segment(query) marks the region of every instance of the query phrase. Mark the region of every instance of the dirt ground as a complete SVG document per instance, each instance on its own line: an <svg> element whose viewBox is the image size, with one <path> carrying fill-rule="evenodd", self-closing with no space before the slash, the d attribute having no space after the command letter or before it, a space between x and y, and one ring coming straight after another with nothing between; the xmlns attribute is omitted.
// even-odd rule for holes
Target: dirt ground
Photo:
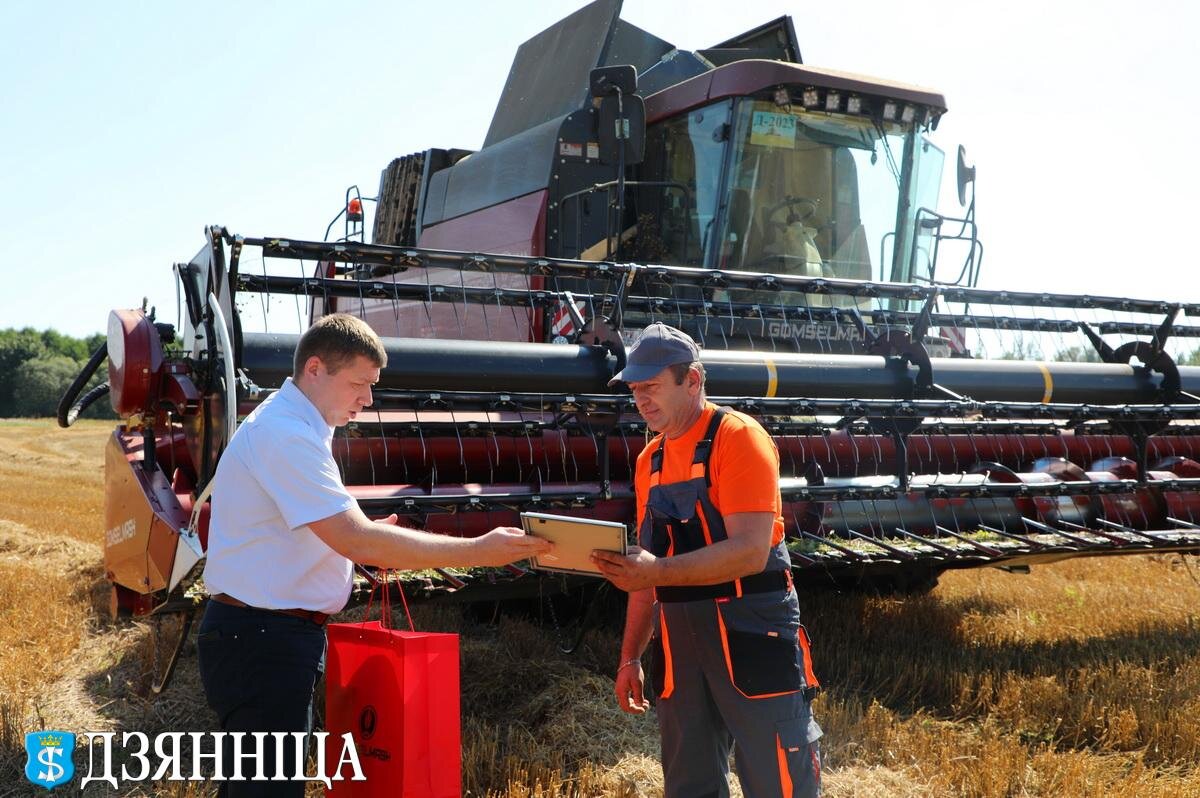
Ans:
<svg viewBox="0 0 1200 798"><path fill-rule="evenodd" d="M1033 569L1031 576L989 570L948 573L929 595L904 599L824 592L802 593L802 611L814 641L814 659L826 689L815 704L824 730L825 793L833 798L915 796L1200 796L1200 592L1191 558L1156 556L1076 560ZM186 647L174 682L164 694L151 701L148 672L160 657L154 621L109 621L100 545L103 521L102 446L112 426L89 421L63 432L50 421L0 421L0 795L46 794L23 780L24 732L42 729L173 731L215 727L199 688L193 645ZM473 621L448 608L421 608L416 620L423 629L460 632L462 650L464 787L470 796L660 796L655 721L619 714L610 698L618 640L614 629L592 630L572 656L559 653L553 631L530 620L502 615ZM208 785L162 784L128 789L127 795L211 795Z"/></svg>

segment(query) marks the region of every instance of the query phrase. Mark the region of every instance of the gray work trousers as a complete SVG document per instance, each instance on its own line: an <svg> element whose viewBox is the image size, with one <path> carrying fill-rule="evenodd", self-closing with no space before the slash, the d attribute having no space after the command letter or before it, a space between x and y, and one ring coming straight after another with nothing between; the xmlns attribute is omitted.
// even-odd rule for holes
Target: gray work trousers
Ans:
<svg viewBox="0 0 1200 798"><path fill-rule="evenodd" d="M730 746L745 798L813 798L820 795L820 728L813 716L805 689L774 692L780 676L772 660L789 656L787 642L792 643L794 666L805 674L804 653L798 643L799 617L797 596L792 589L730 598L656 604L654 694L668 693L657 702L666 798L727 798Z"/></svg>

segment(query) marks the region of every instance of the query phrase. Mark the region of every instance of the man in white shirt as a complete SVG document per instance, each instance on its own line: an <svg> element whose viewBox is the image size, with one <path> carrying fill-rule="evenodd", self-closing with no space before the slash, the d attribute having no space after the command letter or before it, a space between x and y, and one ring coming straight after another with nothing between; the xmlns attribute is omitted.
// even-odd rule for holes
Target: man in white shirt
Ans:
<svg viewBox="0 0 1200 798"><path fill-rule="evenodd" d="M397 527L395 514L382 521L369 521L343 484L330 449L334 428L346 424L372 402L372 391L387 355L377 335L360 319L340 313L318 319L302 336L295 355L293 377L246 418L223 453L215 477L204 580L211 598L200 626L198 640L201 676L208 701L226 732L251 732L310 732L313 691L324 667L326 619L343 608L351 590L353 562L409 570L437 567L499 566L547 552L551 544L505 526L470 540ZM221 795L303 795L304 781L228 782L222 783ZM275 773L274 746L267 744L264 773ZM287 747L283 773L297 772Z"/></svg>

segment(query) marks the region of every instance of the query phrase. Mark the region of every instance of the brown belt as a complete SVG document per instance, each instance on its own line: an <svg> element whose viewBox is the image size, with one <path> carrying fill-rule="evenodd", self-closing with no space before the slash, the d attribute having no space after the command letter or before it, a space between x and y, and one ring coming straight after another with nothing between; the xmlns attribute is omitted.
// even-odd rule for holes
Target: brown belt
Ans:
<svg viewBox="0 0 1200 798"><path fill-rule="evenodd" d="M254 607L238 599L223 593L210 594L210 600L236 607L254 609L262 611L292 616L307 620L319 626L323 626L328 621L330 614L302 609L270 609Z"/></svg>

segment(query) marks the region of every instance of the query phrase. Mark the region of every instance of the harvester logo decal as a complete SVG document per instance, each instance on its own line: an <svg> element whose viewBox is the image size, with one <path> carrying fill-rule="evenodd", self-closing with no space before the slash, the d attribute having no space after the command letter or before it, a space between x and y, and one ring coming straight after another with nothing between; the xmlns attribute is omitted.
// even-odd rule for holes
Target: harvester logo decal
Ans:
<svg viewBox="0 0 1200 798"><path fill-rule="evenodd" d="M27 779L34 784L50 789L70 781L74 775L74 765L72 757L75 745L75 734L58 731L42 731L25 734L25 746L27 753L27 760L24 771Z"/></svg>
<svg viewBox="0 0 1200 798"><path fill-rule="evenodd" d="M134 519L129 519L124 522L113 527L105 532L106 546L110 548L130 539L134 537L136 533L136 523Z"/></svg>
<svg viewBox="0 0 1200 798"><path fill-rule="evenodd" d="M862 333L856 328L852 326L828 322L804 322L794 323L783 321L770 321L767 326L768 335L773 338L793 338L814 341L846 341L857 342L863 339Z"/></svg>

